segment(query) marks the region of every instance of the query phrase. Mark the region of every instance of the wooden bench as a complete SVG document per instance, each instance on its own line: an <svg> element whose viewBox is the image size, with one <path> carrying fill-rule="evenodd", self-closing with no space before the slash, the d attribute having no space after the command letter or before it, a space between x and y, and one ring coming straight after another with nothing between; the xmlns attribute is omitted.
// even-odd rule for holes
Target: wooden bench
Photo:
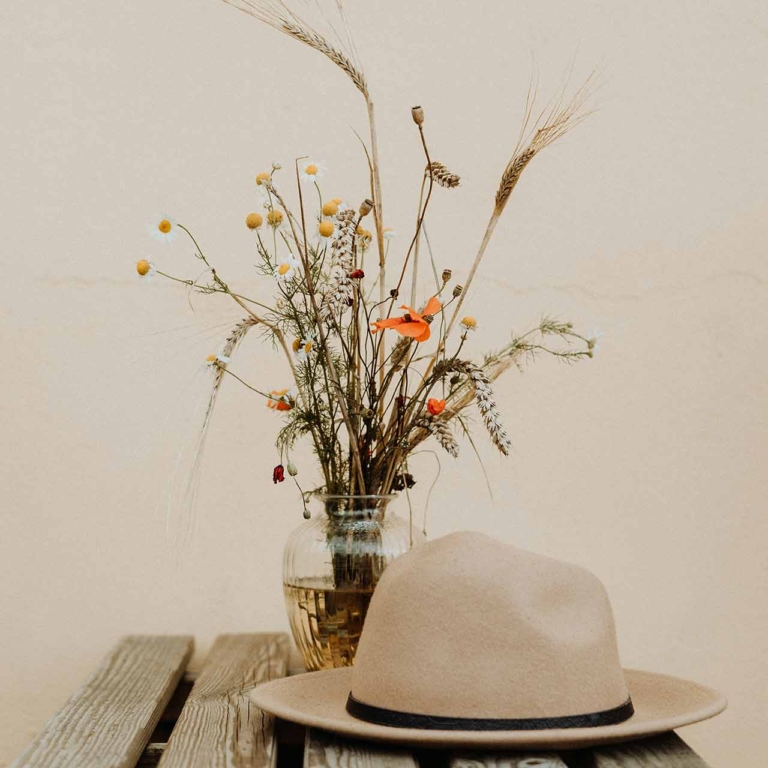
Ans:
<svg viewBox="0 0 768 768"><path fill-rule="evenodd" d="M396 750L371 743L355 742L271 718L251 705L248 692L265 680L303 671L287 634L237 634L218 636L198 676L184 674L193 649L193 638L177 636L128 636L115 647L95 673L46 726L11 768L183 768L287 768L302 765L306 768L361 766L373 768L415 768L420 765L440 765L449 768L689 768L707 768L707 764L673 733L626 744L558 753L511 754L507 753L453 754L449 752Z"/></svg>

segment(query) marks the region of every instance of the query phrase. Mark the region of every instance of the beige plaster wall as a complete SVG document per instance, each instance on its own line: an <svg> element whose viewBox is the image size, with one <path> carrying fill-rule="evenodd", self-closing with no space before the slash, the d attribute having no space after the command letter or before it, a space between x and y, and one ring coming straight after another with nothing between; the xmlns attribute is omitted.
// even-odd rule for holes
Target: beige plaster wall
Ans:
<svg viewBox="0 0 768 768"><path fill-rule="evenodd" d="M606 582L614 603L625 664L694 678L726 690L732 703L726 715L682 733L714 766L757 765L767 752L768 654L766 469L768 166L768 11L757 1L516 0L512 2L354 0L351 15L379 111L387 217L403 249L417 196L421 158L408 107L423 103L434 154L464 176L463 188L436 199L429 228L441 264L465 273L482 233L499 173L515 142L533 60L537 63L542 94L550 94L575 57L575 82L602 65L597 114L527 170L496 236L468 307L484 327L471 343L478 354L548 311L605 334L597 358L571 368L544 360L496 388L516 451L506 462L479 439L495 497L491 501L469 445L432 494L430 536L466 527L591 567ZM9 763L123 632L195 633L201 655L217 633L285 628L280 579L281 545L302 518L290 486L270 483L275 418L245 391L226 385L210 437L193 522L184 519L180 497L207 383L202 363L240 313L215 297L192 300L171 284L139 285L132 264L145 255L176 273L195 275L190 249L180 243L163 250L148 239L145 226L161 211L190 225L228 279L244 289L257 290L243 217L254 205L253 175L271 162L310 153L328 162L327 193L358 200L365 191L364 167L353 129L365 130L362 103L343 77L326 61L215 0L118 3L60 1L6 4L1 27L2 329L0 600L0 766ZM242 371L268 389L286 384L284 364L254 342L243 348ZM420 467L417 500L422 504L435 470L428 456Z"/></svg>

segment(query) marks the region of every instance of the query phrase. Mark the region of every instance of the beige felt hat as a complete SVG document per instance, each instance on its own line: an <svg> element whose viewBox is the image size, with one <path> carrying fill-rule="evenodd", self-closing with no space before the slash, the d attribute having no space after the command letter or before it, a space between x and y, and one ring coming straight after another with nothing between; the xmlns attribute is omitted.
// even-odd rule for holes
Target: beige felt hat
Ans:
<svg viewBox="0 0 768 768"><path fill-rule="evenodd" d="M722 694L696 683L664 675L621 669L611 606L602 583L585 569L518 549L478 533L455 533L414 549L389 566L374 592L353 667L282 678L257 687L250 696L258 707L284 719L353 737L429 747L540 748L553 747L572 748L632 739L667 731L717 715L727 704Z"/></svg>

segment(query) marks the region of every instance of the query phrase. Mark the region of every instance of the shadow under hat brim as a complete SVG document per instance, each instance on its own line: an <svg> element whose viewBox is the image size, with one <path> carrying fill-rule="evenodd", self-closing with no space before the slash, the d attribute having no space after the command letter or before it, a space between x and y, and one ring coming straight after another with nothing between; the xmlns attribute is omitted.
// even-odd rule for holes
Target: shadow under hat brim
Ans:
<svg viewBox="0 0 768 768"><path fill-rule="evenodd" d="M665 675L633 670L624 670L635 712L629 719L615 725L581 728L528 731L478 731L428 730L384 726L357 719L345 711L352 680L352 667L327 671L308 673L276 680L260 685L251 692L251 699L260 709L289 721L355 738L426 747L479 747L492 749L513 748L578 748L631 740L665 732L715 716L725 709L727 702L721 693L691 681Z"/></svg>

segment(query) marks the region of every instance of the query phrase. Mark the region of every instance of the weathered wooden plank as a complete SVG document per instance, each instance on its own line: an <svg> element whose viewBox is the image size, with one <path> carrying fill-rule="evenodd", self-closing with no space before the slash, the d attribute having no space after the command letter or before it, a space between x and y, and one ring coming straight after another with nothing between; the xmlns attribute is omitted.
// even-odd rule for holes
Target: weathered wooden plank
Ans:
<svg viewBox="0 0 768 768"><path fill-rule="evenodd" d="M12 768L129 768L134 767L182 675L193 648L193 639L189 637L165 636L128 636L117 645L90 679L72 697L60 712L52 718L24 753L13 763Z"/></svg>
<svg viewBox="0 0 768 768"><path fill-rule="evenodd" d="M161 768L261 768L275 766L277 751L273 718L256 709L250 702L249 693L257 684L286 674L290 648L288 636L284 634L245 634L241 635L224 635L217 638L191 691L159 764Z"/></svg>
<svg viewBox="0 0 768 768"><path fill-rule="evenodd" d="M308 728L305 745L304 760L304 768L418 768L418 761L407 751L339 738L324 732Z"/></svg>
<svg viewBox="0 0 768 768"><path fill-rule="evenodd" d="M700 757L679 737L673 731L659 736L632 742L597 748L593 749L594 768L709 768L708 764Z"/></svg>
<svg viewBox="0 0 768 768"><path fill-rule="evenodd" d="M450 761L450 768L567 768L566 763L562 761L556 753L528 753L524 754L494 753L480 754L460 754L452 757Z"/></svg>

